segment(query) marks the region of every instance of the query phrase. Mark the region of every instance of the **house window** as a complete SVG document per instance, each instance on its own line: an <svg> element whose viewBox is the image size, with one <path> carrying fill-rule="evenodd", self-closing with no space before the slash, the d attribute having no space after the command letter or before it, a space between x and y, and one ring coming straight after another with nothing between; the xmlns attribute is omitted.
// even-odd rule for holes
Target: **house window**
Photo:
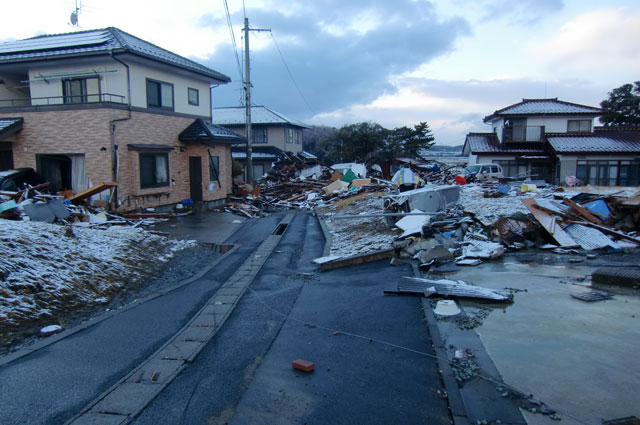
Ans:
<svg viewBox="0 0 640 425"><path fill-rule="evenodd" d="M591 120L568 120L567 123L567 132L591 132Z"/></svg>
<svg viewBox="0 0 640 425"><path fill-rule="evenodd" d="M577 160L576 177L584 184L607 186L634 186L638 185L639 163L629 160L623 160L619 161L611 160Z"/></svg>
<svg viewBox="0 0 640 425"><path fill-rule="evenodd" d="M219 175L219 157L217 156L209 156L209 177L210 182L214 182L215 181L220 182Z"/></svg>
<svg viewBox="0 0 640 425"><path fill-rule="evenodd" d="M64 103L81 103L96 102L100 100L100 86L98 77L89 77L85 78L71 78L62 80L63 95Z"/></svg>
<svg viewBox="0 0 640 425"><path fill-rule="evenodd" d="M265 128L261 128L257 129L253 129L252 138L253 143L259 144L263 144L268 143L268 136L267 129Z"/></svg>
<svg viewBox="0 0 640 425"><path fill-rule="evenodd" d="M148 79L146 81L147 103L148 107L160 108L165 109L172 110L174 109L173 94L173 85L169 83L161 82Z"/></svg>
<svg viewBox="0 0 640 425"><path fill-rule="evenodd" d="M499 165L502 167L504 177L508 177L525 176L527 173L527 164L523 162L514 160L496 160L492 162Z"/></svg>
<svg viewBox="0 0 640 425"><path fill-rule="evenodd" d="M140 167L140 176L141 188L151 188L156 187L169 186L169 160L168 153L139 153Z"/></svg>
<svg viewBox="0 0 640 425"><path fill-rule="evenodd" d="M293 136L293 129L289 129L291 128L287 129L286 130L286 138L285 143L290 144L294 143Z"/></svg>
<svg viewBox="0 0 640 425"><path fill-rule="evenodd" d="M302 136L302 131L300 130L296 130L295 133L295 144L301 144Z"/></svg>
<svg viewBox="0 0 640 425"><path fill-rule="evenodd" d="M191 105L198 106L199 104L199 91L196 89L192 88L188 88L188 103Z"/></svg>

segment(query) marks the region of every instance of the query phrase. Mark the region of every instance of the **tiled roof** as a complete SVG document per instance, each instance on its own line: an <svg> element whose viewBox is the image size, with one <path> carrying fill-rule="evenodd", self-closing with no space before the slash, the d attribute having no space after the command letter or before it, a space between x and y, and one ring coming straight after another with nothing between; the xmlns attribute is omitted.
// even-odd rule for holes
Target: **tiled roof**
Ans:
<svg viewBox="0 0 640 425"><path fill-rule="evenodd" d="M520 102L495 111L494 113L484 118L485 123L498 117L532 115L589 115L596 116L601 115L602 111L598 108L568 102L560 101L556 98L550 99L524 99Z"/></svg>
<svg viewBox="0 0 640 425"><path fill-rule="evenodd" d="M225 128L207 121L201 119L197 119L184 130L180 133L178 137L181 142L204 142L239 143L243 142L244 137Z"/></svg>
<svg viewBox="0 0 640 425"><path fill-rule="evenodd" d="M252 159L274 160L285 159L287 158L286 154L280 149L276 147L272 146L252 146ZM232 158L237 159L246 159L246 148L244 147L237 146L232 148Z"/></svg>
<svg viewBox="0 0 640 425"><path fill-rule="evenodd" d="M304 128L309 127L302 123L291 119L264 106L252 106L251 111L251 120L252 124L287 124ZM244 125L246 121L245 112L245 107L218 107L213 109L213 122L220 125Z"/></svg>
<svg viewBox="0 0 640 425"><path fill-rule="evenodd" d="M501 145L495 133L469 133L466 138L465 145L468 143L471 153L475 154L484 153L509 154L545 154L546 152L541 145L536 146L519 144Z"/></svg>
<svg viewBox="0 0 640 425"><path fill-rule="evenodd" d="M166 50L114 27L103 29L51 35L45 35L27 39L10 42L0 43L0 64L33 60L52 59L57 59L61 57L125 52L145 57L185 69L224 82L230 82L229 77L210 68Z"/></svg>
<svg viewBox="0 0 640 425"><path fill-rule="evenodd" d="M16 118L0 118L0 139L6 136L22 129L23 123L23 118L18 117Z"/></svg>
<svg viewBox="0 0 640 425"><path fill-rule="evenodd" d="M609 131L597 131L592 135L557 135L549 137L547 139L552 149L558 153L640 153L640 131L635 132L635 136L624 131L607 130Z"/></svg>

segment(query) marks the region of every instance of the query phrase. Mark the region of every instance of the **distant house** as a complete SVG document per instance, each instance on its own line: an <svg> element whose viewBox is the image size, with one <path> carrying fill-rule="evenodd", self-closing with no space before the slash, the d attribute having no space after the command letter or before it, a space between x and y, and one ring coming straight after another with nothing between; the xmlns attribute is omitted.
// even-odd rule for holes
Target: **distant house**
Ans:
<svg viewBox="0 0 640 425"><path fill-rule="evenodd" d="M598 108L553 99L524 99L520 102L499 110L484 118L484 123L491 125L493 131L486 133L469 133L466 138L462 153L469 158L469 163L496 163L502 166L505 176L521 176L528 175L554 183L562 183L567 176L577 176L583 184L602 185L638 185L640 149L640 127L594 127L594 120L603 112Z"/></svg>
<svg viewBox="0 0 640 425"><path fill-rule="evenodd" d="M211 87L229 82L229 77L207 67L163 49L116 28L42 36L0 44L0 167L5 168L33 167L47 179L54 190L71 189L76 193L103 182L118 182L117 198L110 203L121 211L175 204L189 197L195 201L220 202L231 192L231 144L243 141L241 136L211 123Z"/></svg>
<svg viewBox="0 0 640 425"><path fill-rule="evenodd" d="M253 106L251 110L253 176L258 178L271 169L271 164L279 159L284 159L288 155L306 154L302 151L303 139L303 129L308 128L305 124L293 120L264 106ZM218 107L213 109L213 122L217 124L244 136L246 132L245 126L246 120L245 107ZM233 158L245 164L246 158L246 147L237 144L233 149ZM246 180L246 173L241 178Z"/></svg>

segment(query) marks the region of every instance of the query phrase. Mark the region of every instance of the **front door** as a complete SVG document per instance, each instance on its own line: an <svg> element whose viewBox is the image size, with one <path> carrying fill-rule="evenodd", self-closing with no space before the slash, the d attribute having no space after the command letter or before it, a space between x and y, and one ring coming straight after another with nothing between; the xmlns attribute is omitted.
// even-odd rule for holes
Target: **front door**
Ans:
<svg viewBox="0 0 640 425"><path fill-rule="evenodd" d="M193 201L197 202L203 200L202 193L202 162L201 157L197 156L189 157L189 167L190 189L190 196Z"/></svg>

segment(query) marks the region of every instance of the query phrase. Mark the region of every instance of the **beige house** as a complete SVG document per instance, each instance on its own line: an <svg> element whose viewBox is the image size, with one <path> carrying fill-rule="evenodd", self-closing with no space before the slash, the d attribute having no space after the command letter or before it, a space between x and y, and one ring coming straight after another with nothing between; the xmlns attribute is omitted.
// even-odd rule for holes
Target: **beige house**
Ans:
<svg viewBox="0 0 640 425"><path fill-rule="evenodd" d="M43 36L0 44L0 166L7 168L32 167L48 181L52 190L71 189L75 194L103 182L118 182L116 198L111 200L111 205L122 211L176 204L187 198L207 202L223 201L231 191L231 144L242 141L243 137L211 123L211 87L231 81L229 77L115 28Z"/></svg>
<svg viewBox="0 0 640 425"><path fill-rule="evenodd" d="M251 111L252 135L252 150L253 174L256 178L260 178L265 173L271 170L271 163L295 155L305 154L302 149L303 143L303 129L308 128L305 124L293 120L264 106L252 106ZM237 133L244 136L246 132L246 114L245 107L218 107L213 109L213 122ZM232 153L234 159L245 165L246 159L246 148L244 144L234 146ZM245 181L246 175L238 177Z"/></svg>

